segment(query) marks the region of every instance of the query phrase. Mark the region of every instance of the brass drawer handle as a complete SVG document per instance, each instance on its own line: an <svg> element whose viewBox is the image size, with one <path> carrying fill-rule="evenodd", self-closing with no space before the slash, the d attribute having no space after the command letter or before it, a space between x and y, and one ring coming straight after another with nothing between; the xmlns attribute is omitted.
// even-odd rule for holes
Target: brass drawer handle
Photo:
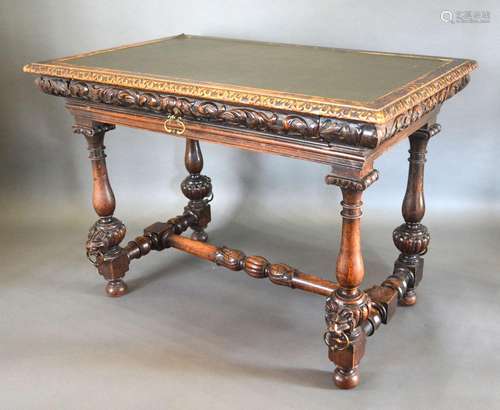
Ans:
<svg viewBox="0 0 500 410"><path fill-rule="evenodd" d="M172 134L181 135L183 134L186 128L186 127L183 121L178 117L174 115L169 115L165 121L163 125L165 132ZM174 127L176 128L171 128Z"/></svg>

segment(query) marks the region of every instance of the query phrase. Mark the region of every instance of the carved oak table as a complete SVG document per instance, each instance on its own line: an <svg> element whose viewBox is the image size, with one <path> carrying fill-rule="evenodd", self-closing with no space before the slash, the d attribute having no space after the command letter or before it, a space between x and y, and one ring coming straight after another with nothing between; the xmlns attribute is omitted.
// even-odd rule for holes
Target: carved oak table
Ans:
<svg viewBox="0 0 500 410"><path fill-rule="evenodd" d="M334 381L340 388L352 388L359 383L358 365L364 353L366 339L383 323L387 325L398 305L413 305L416 301L415 290L422 278L424 260L430 238L427 228L421 223L425 210L423 190L424 161L428 140L440 130L436 116L442 104L466 86L476 63L470 60L265 43L181 35L175 37L27 65L23 71L38 75L37 85L45 93L66 98L66 106L75 118L74 132L84 135L88 143L93 176L93 206L99 218L90 231L86 245L87 256L107 282L106 290L109 296L122 296L128 289L123 279L131 261L167 248L175 248L233 270L243 270L254 278L268 278L272 283L302 290L326 297L326 332L324 336L330 358L335 364ZM260 256L247 256L241 251L207 243L206 228L211 219L212 184L210 178L202 174L203 160L198 141L208 141L253 151L270 153L327 164L331 167L325 183L340 187L343 196L341 245L336 265L336 283L300 271L286 264L273 263ZM126 231L124 224L113 216L116 201L108 179L103 142L105 133L113 129L115 124L169 134L186 138L185 165L189 174L181 183L181 190L189 201L182 214L164 222L155 222L125 246L120 246ZM373 168L374 160L395 144L408 138L410 143L409 174L402 210L405 222L393 231L394 243L400 252L391 275L382 284L363 291L360 287L365 271L360 244L360 222L363 191L378 179L378 172ZM190 238L180 235L189 228L193 231Z"/></svg>

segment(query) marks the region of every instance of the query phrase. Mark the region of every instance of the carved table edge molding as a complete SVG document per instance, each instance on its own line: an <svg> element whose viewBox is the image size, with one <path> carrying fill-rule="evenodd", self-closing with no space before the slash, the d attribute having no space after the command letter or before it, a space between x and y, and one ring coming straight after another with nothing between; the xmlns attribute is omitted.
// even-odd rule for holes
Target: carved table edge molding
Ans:
<svg viewBox="0 0 500 410"><path fill-rule="evenodd" d="M446 100L464 88L469 81L469 76L465 75L405 111L387 123L379 124L312 115L305 115L295 112L278 110L270 111L248 106L235 106L212 100L200 100L178 95L156 93L135 88L126 88L104 84L54 77L38 77L36 82L41 91L53 95L117 107L122 107L134 111L177 116L193 121L204 123L217 124L280 136L286 136L301 140L317 143L326 148L334 149L340 145L371 149L375 149L383 142L391 138L417 121L425 115L438 107Z"/></svg>
<svg viewBox="0 0 500 410"><path fill-rule="evenodd" d="M24 72L38 75L93 82L121 87L145 90L149 92L159 92L220 101L230 104L240 104L277 110L285 110L328 117L340 117L350 120L379 124L384 124L414 107L467 75L477 67L477 62L470 60L460 60L449 64L445 64L440 70L440 76L426 82L425 77L394 92L398 94L405 94L399 99L391 102L381 107L364 107L353 104L346 104L319 97L312 97L296 95L275 91L269 91L265 93L257 89L242 87L230 88L226 85L211 84L194 82L184 82L172 79L97 68L73 67L62 62L42 63L32 63L23 67ZM380 100L385 101L383 96Z"/></svg>

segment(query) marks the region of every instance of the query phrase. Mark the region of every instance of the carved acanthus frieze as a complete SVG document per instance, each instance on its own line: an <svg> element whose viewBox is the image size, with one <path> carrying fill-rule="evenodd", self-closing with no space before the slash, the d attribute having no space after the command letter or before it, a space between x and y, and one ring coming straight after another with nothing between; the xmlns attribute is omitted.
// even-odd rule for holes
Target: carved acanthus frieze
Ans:
<svg viewBox="0 0 500 410"><path fill-rule="evenodd" d="M161 94L134 89L122 88L100 84L56 78L48 78L42 77L36 82L43 92L58 96L78 98L93 102L143 110L156 113L172 114L193 120L200 120L247 128L254 130L292 136L299 136L320 142L321 138L318 133L318 126L319 118L315 116L305 116L260 110L246 107L235 107L213 101L193 99L181 96Z"/></svg>
<svg viewBox="0 0 500 410"><path fill-rule="evenodd" d="M195 99L176 95L163 94L131 88L124 88L110 85L58 78L40 77L37 81L39 88L45 93L58 96L76 98L97 103L163 114L181 116L187 119L212 123L298 138L305 140L327 144L341 144L374 149L382 142L390 138L439 106L466 86L470 77L466 75L453 82L433 95L411 107L384 125L376 125L366 122L351 120L343 120L331 117L263 110L255 108L234 106L215 101Z"/></svg>
<svg viewBox="0 0 500 410"><path fill-rule="evenodd" d="M371 148L375 148L378 144L377 130L375 126L367 123L346 121L333 118L321 119L317 116L311 116L262 110L246 107L236 107L213 101L203 100L197 100L185 97L147 92L141 90L120 88L106 85L56 78L48 78L42 77L36 82L43 92L58 96L76 98L98 103L147 111L157 113L180 116L187 119L245 128L257 131L301 138L306 140L328 144L334 143Z"/></svg>
<svg viewBox="0 0 500 410"><path fill-rule="evenodd" d="M345 143L349 145L366 147L369 148L376 148L379 142L379 139L377 133L377 128L372 124L349 122L331 118L320 118L320 136L328 142Z"/></svg>

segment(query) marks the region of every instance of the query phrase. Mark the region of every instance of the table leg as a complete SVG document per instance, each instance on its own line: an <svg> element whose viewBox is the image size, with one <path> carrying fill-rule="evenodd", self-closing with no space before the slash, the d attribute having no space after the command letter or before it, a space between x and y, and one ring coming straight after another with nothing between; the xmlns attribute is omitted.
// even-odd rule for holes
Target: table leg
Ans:
<svg viewBox="0 0 500 410"><path fill-rule="evenodd" d="M74 126L74 132L84 135L88 143L89 157L91 161L93 180L93 195L92 200L94 208L99 217L98 221L91 227L86 244L87 254L90 261L97 267L98 271L108 282L105 289L109 296L116 297L124 295L127 291L127 287L122 278L128 270L129 263L128 258L119 245L126 233L125 225L113 215L115 208L115 198L109 181L105 157L104 134L115 127L111 125L92 122L84 122Z"/></svg>
<svg viewBox="0 0 500 410"><path fill-rule="evenodd" d="M402 267L407 268L413 273L413 280L409 284L408 289L404 296L399 303L406 306L414 305L416 302L416 294L415 290L422 278L423 272L424 260L421 255L426 254L430 238L429 232L426 227L420 223L424 216L425 212L424 187L424 167L426 159L426 149L429 139L433 134L426 129L420 129L409 137L410 145L409 169L407 187L402 206L402 212L405 222L394 230L393 235L393 240L395 245L401 253L395 263L395 270Z"/></svg>
<svg viewBox="0 0 500 410"><path fill-rule="evenodd" d="M354 181L335 177L331 175L327 176L326 182L340 186L343 198L342 205L342 228L340 249L336 265L336 277L339 286L326 301L326 315L327 331L325 335L325 341L329 348L329 357L336 365L334 376L334 382L339 388L348 389L357 386L359 382L359 372L358 367L365 350L366 336L360 325L362 321L367 319L369 314L369 299L365 292L359 289L363 279L365 270L361 249L361 234L360 230L362 199L363 190L378 178L378 171L373 171L361 181Z"/></svg>
<svg viewBox="0 0 500 410"><path fill-rule="evenodd" d="M204 228L206 228L211 219L211 214L209 202L211 201L212 191L211 178L201 174L203 167L203 158L198 140L186 138L185 159L185 166L190 175L183 180L181 184L181 189L183 193L189 200L189 202L185 209L186 212L191 212L197 216L195 223L189 224L193 231L191 235L192 239L205 242L209 238Z"/></svg>

